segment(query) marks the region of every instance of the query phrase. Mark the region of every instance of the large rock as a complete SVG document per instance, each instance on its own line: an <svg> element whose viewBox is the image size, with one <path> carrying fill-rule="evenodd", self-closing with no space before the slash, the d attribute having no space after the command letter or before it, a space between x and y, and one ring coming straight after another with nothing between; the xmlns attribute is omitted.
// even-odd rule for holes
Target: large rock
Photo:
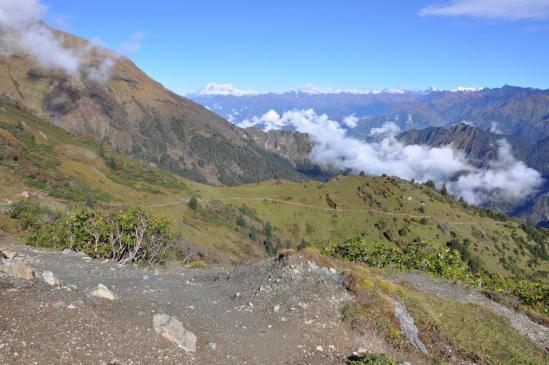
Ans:
<svg viewBox="0 0 549 365"><path fill-rule="evenodd" d="M160 334L165 338L172 342L176 343L179 347L183 349L187 352L196 352L196 344L197 338L195 334L185 329L179 320L166 314L156 314L153 318L153 327L156 333Z"/></svg>
<svg viewBox="0 0 549 365"><path fill-rule="evenodd" d="M6 273L10 276L27 280L33 280L35 276L33 269L29 267L26 263L20 260L16 259L4 259L0 264L0 270Z"/></svg>

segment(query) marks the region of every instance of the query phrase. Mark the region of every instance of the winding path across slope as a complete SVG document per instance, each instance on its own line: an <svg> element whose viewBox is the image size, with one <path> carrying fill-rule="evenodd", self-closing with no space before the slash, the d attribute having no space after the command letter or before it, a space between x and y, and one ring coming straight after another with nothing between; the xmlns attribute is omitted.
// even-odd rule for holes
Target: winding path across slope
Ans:
<svg viewBox="0 0 549 365"><path fill-rule="evenodd" d="M266 201L312 209L338 212L349 213L369 213L393 216L422 219L420 218L427 218L432 219L438 222L455 225L491 224L507 224L518 225L514 222L502 222L494 220L482 220L465 222L461 221L440 221L436 217L429 215L419 215L404 213L388 212L381 210L375 209L339 208L335 209L328 207L320 206L297 202L280 199L263 197L225 197L227 198L207 199L199 199L197 200L207 202L216 200L225 201ZM187 202L178 200L173 202L161 203L146 205L149 208L178 205L187 205Z"/></svg>

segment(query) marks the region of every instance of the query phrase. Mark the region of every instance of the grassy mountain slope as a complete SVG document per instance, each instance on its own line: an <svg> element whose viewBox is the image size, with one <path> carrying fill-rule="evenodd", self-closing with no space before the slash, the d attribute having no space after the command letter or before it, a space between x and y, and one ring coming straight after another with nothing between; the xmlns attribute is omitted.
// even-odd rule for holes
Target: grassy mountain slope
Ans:
<svg viewBox="0 0 549 365"><path fill-rule="evenodd" d="M169 218L180 237L179 244L182 249L193 243L204 249L204 255L221 260L250 256L263 256L274 248L325 247L352 237L362 236L372 242L399 245L411 242L416 238L430 240L436 245L445 245L451 238L470 242L473 257L478 257L479 264L502 275L531 276L545 281L549 265L546 256L546 241L537 241L533 233L520 227L521 220L504 220L476 208L465 206L427 186L413 184L393 177L342 176L325 183L314 181L299 183L277 180L235 187L217 187L196 183L143 163L99 144L78 138L7 103L2 102L0 112L0 204L6 205L24 191L30 193L30 198L57 209L68 209L75 204L93 204L111 209L127 205L140 205L150 211ZM16 222L4 216L0 230L17 231ZM198 206L192 210L187 203L192 196L198 197Z"/></svg>
<svg viewBox="0 0 549 365"><path fill-rule="evenodd" d="M72 133L106 143L113 147L129 153L136 157L197 181L228 184L259 181L271 178L299 179L303 177L286 160L261 148L247 136L243 130L234 126L203 107L166 89L160 84L150 78L128 59L115 54L107 50L94 48L87 56L80 77L72 77L60 72L43 69L29 57L18 55L0 58L0 96ZM114 63L109 72L110 78L103 83L85 73L93 67L104 63L111 59ZM89 48L90 44L84 40L66 33L56 32L57 37L62 38L66 47L76 51Z"/></svg>

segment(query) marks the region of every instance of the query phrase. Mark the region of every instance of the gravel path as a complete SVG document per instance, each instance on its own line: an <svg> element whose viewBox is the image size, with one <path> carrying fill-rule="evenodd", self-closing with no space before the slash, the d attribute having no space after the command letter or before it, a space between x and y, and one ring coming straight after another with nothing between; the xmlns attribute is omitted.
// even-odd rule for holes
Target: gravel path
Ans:
<svg viewBox="0 0 549 365"><path fill-rule="evenodd" d="M0 275L0 363L5 364L240 364L343 364L344 359L364 343L340 321L339 310L345 301L352 299L343 287L340 275L333 270L321 268L298 256L261 262L239 268L178 269L169 272L147 271L131 265L121 267L112 262L92 260L75 253L50 252L13 244L12 240L0 237L0 250L14 251L38 272L51 271L62 283L62 288L54 288L39 280L29 282ZM163 313L179 318L185 328L197 335L197 352L188 354L154 332L152 325L153 315ZM119 299L111 301L91 296L90 292L100 283L106 285Z"/></svg>
<svg viewBox="0 0 549 365"><path fill-rule="evenodd" d="M425 275L414 273L404 273L399 275L400 279L409 283L417 289L425 293L466 304L470 303L481 305L489 309L496 314L506 318L516 330L525 335L542 348L549 351L549 329L546 327L533 321L524 314L513 310L501 304L490 299L480 292L461 286L432 278Z"/></svg>

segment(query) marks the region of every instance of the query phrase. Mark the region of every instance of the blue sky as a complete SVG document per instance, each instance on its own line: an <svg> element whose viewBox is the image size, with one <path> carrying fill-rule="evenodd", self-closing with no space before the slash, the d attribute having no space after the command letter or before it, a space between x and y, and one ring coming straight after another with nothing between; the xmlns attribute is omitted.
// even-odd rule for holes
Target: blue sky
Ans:
<svg viewBox="0 0 549 365"><path fill-rule="evenodd" d="M174 91L181 92L195 90L211 82L233 84L238 87L262 90L280 90L312 83L322 87L379 89L398 86L410 89L423 89L434 85L441 88L454 88L460 86L478 86L497 87L505 84L549 88L549 0L426 0L394 1L390 0L288 1L201 0L197 1L78 1L42 0L48 9L46 18L49 24L87 38L99 38L111 48L125 53L150 75Z"/></svg>

